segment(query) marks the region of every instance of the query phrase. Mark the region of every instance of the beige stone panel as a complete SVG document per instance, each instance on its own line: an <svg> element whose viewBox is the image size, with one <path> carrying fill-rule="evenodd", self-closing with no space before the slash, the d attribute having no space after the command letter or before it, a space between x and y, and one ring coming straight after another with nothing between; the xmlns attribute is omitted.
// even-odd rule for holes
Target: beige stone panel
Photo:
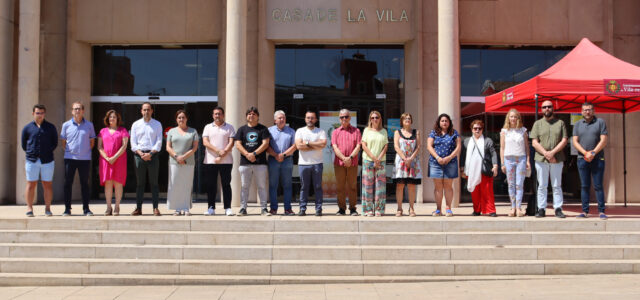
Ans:
<svg viewBox="0 0 640 300"><path fill-rule="evenodd" d="M598 0L569 0L569 40L577 42L584 37L586 37L595 42L604 40L605 36L604 26L602 25L604 6L604 1Z"/></svg>
<svg viewBox="0 0 640 300"><path fill-rule="evenodd" d="M576 262L558 263L548 263L544 265L545 269L544 274L547 275L572 274L572 275L579 274L610 274L633 273L633 264L622 262L603 262L581 261Z"/></svg>
<svg viewBox="0 0 640 300"><path fill-rule="evenodd" d="M433 248L409 247L377 247L374 246L370 247L363 247L362 252L362 260L384 260L388 259L401 260L447 260L451 259L451 250L443 247Z"/></svg>
<svg viewBox="0 0 640 300"><path fill-rule="evenodd" d="M276 260L353 260L362 260L362 252L360 248L352 247L301 247L293 246L289 247L281 246L277 246L273 248L273 259Z"/></svg>
<svg viewBox="0 0 640 300"><path fill-rule="evenodd" d="M179 286L166 300L173 300L196 299L220 299L226 288L225 286Z"/></svg>
<svg viewBox="0 0 640 300"><path fill-rule="evenodd" d="M415 24L419 24L418 19L422 15L416 12L415 0L378 0L377 8L373 16L378 24L379 39L383 41L404 41L412 39L415 37ZM405 19L400 20L403 11L406 12L408 21ZM382 14L382 10L389 11L384 13L384 17ZM382 22L379 21L382 15ZM387 16L389 19L387 22Z"/></svg>
<svg viewBox="0 0 640 300"><path fill-rule="evenodd" d="M446 235L443 233L406 233L401 236L396 233L370 233L361 235L361 244L369 246L380 245L419 245L423 246L440 245L445 245L446 239Z"/></svg>
<svg viewBox="0 0 640 300"><path fill-rule="evenodd" d="M272 245L274 239L272 233L258 233L254 234L248 233L193 233L186 236L188 245Z"/></svg>
<svg viewBox="0 0 640 300"><path fill-rule="evenodd" d="M7 21L12 22L14 18L14 0L7 0L0 2L0 22L2 22Z"/></svg>
<svg viewBox="0 0 640 300"><path fill-rule="evenodd" d="M623 250L623 259L631 259L636 260L640 259L640 248L637 247L639 246L631 246L628 248L621 249Z"/></svg>
<svg viewBox="0 0 640 300"><path fill-rule="evenodd" d="M91 45L86 43L74 41L70 39L67 48L67 62L66 66L67 70L67 97L68 105L75 101L69 99L71 96L76 97L84 97L88 103L91 90L91 72L92 58ZM69 105L69 109L64 112L70 119L70 105ZM87 106L85 103L85 115L90 115L87 110Z"/></svg>
<svg viewBox="0 0 640 300"><path fill-rule="evenodd" d="M12 259L12 260L0 262L0 271L8 273L87 273L89 269L89 265L87 262L75 261L59 261L35 259Z"/></svg>
<svg viewBox="0 0 640 300"><path fill-rule="evenodd" d="M43 246L33 245L11 246L9 251L11 257L20 257L27 258L25 257L40 258L95 258L95 248L92 246L66 246L57 244L56 246Z"/></svg>
<svg viewBox="0 0 640 300"><path fill-rule="evenodd" d="M450 249L451 253L451 260L533 260L537 259L537 249L533 248L507 247L471 247L467 248L454 248Z"/></svg>
<svg viewBox="0 0 640 300"><path fill-rule="evenodd" d="M148 5L148 10L150 18L148 23L149 29L148 39L151 41L170 42L176 42L185 40L186 34L186 2L181 0L156 0Z"/></svg>
<svg viewBox="0 0 640 300"><path fill-rule="evenodd" d="M506 41L514 43L531 40L532 25L531 6L531 0L511 0L507 1L498 1L495 5L495 15L494 19L496 32L495 39L497 41Z"/></svg>
<svg viewBox="0 0 640 300"><path fill-rule="evenodd" d="M613 222L607 222L606 225L606 231L640 231L640 221L632 220L616 220Z"/></svg>
<svg viewBox="0 0 640 300"><path fill-rule="evenodd" d="M527 233L453 233L449 233L447 236L447 245L531 245L531 234Z"/></svg>
<svg viewBox="0 0 640 300"><path fill-rule="evenodd" d="M360 220L359 230L362 232L439 232L443 231L443 226L441 221L426 221L422 220L418 221L407 219L401 221L391 220L380 221Z"/></svg>
<svg viewBox="0 0 640 300"><path fill-rule="evenodd" d="M75 39L82 41L107 41L112 39L112 32L113 20L112 16L113 6L113 0L69 0L74 2L70 3L70 7L75 8L75 11L69 15L75 17L75 20L71 18L70 22L76 21L71 26L71 28L76 34Z"/></svg>
<svg viewBox="0 0 640 300"><path fill-rule="evenodd" d="M139 42L144 42L147 40L149 33L149 18L154 16L149 14L149 6L153 6L155 1L143 0L112 0L113 2L112 18L113 22L113 33L111 39L113 41L118 41L130 43Z"/></svg>
<svg viewBox="0 0 640 300"><path fill-rule="evenodd" d="M183 259L183 248L180 246L168 246L164 245L160 246L136 246L108 245L95 248L95 257L98 258L121 259Z"/></svg>
<svg viewBox="0 0 640 300"><path fill-rule="evenodd" d="M244 232L273 232L275 220L239 220L229 219L217 220L191 220L191 231L221 231Z"/></svg>
<svg viewBox="0 0 640 300"><path fill-rule="evenodd" d="M532 28L532 40L544 43L560 42L568 40L569 36L569 1L547 0L537 0L531 2ZM598 20L589 20L592 22L598 22Z"/></svg>
<svg viewBox="0 0 640 300"><path fill-rule="evenodd" d="M632 233L628 233L614 234L613 237L613 244L616 245L640 245L640 233L634 232Z"/></svg>
<svg viewBox="0 0 640 300"><path fill-rule="evenodd" d="M57 285L61 285L61 286L45 288L39 288L18 297L12 299L22 300L29 299L65 299L69 296L82 289L82 287L74 286L75 285L79 285L79 278L74 278L74 279L67 277L62 280L49 276L41 278L25 278L27 282L35 282L39 279L47 283L42 285L50 286ZM42 284L34 284L34 286L39 286ZM27 283L20 285L28 285ZM56 284L52 284L55 282ZM70 286L63 286L68 285Z"/></svg>
<svg viewBox="0 0 640 300"><path fill-rule="evenodd" d="M495 20L496 16L496 1L460 1L458 12L459 13L460 39L460 44L470 43L474 43L490 41L494 41L496 32L496 24Z"/></svg>
<svg viewBox="0 0 640 300"><path fill-rule="evenodd" d="M159 220L139 218L134 218L126 220L118 219L108 219L108 226L109 230L121 230L144 231L148 230L159 231L190 231L190 220L167 220L165 219Z"/></svg>
<svg viewBox="0 0 640 300"><path fill-rule="evenodd" d="M4 246L0 246L0 257L9 257L10 255L10 246L8 246L2 245Z"/></svg>
<svg viewBox="0 0 640 300"><path fill-rule="evenodd" d="M342 0L339 10L339 21L341 25L341 39L345 39L356 42L367 42L380 40L380 33L376 11L379 5L378 0ZM361 9L362 9L367 19L359 22L350 22L347 11L351 11L351 20L357 20Z"/></svg>
<svg viewBox="0 0 640 300"><path fill-rule="evenodd" d="M173 274L179 274L180 270L180 264L176 262L162 261L154 261L152 262L148 261L121 260L117 261L93 261L89 262L89 270L81 273L102 274L162 274L166 275Z"/></svg>
<svg viewBox="0 0 640 300"><path fill-rule="evenodd" d="M210 247L196 247L194 246L183 248L183 259L194 259L203 260L208 259L219 260L267 260L272 258L271 253L271 246L246 246L241 246Z"/></svg>
<svg viewBox="0 0 640 300"><path fill-rule="evenodd" d="M81 300L90 299L94 300L111 299L115 299L132 287L126 286L92 286L89 288L84 288L66 297L65 296L65 300Z"/></svg>
<svg viewBox="0 0 640 300"><path fill-rule="evenodd" d="M203 261L199 262L184 262L179 264L179 274L184 275L270 275L270 265L268 261L253 261L247 262L231 261L227 262L221 261Z"/></svg>
<svg viewBox="0 0 640 300"><path fill-rule="evenodd" d="M24 190L24 186L17 186L13 174L16 173L12 163L17 154L16 151L20 151L17 153L24 153L21 146L7 141L11 137L7 135L6 140L0 143L0 161L2 161L3 173L0 182L0 203L7 204L11 203L11 204L15 203L16 190ZM24 169L24 164L15 167L20 167ZM17 130L13 130L14 133Z"/></svg>
<svg viewBox="0 0 640 300"><path fill-rule="evenodd" d="M613 19L614 33L618 35L640 35L640 23L637 21L640 20L640 1L634 0L613 0L613 13L614 17ZM619 48L614 48L617 52Z"/></svg>
<svg viewBox="0 0 640 300"><path fill-rule="evenodd" d="M360 244L360 238L359 234L346 232L341 234L331 233L278 233L274 234L274 245L346 245L351 246Z"/></svg>
<svg viewBox="0 0 640 300"><path fill-rule="evenodd" d="M41 1L42 8L41 12L42 16L41 15L42 29L48 34L66 34L67 28L67 21L66 17L67 7L67 0L48 0L44 1Z"/></svg>
<svg viewBox="0 0 640 300"><path fill-rule="evenodd" d="M556 233L547 232L543 233L532 233L532 244L535 245L612 245L614 242L614 236L610 233L593 233L589 232L583 233L574 232L568 233Z"/></svg>
<svg viewBox="0 0 640 300"><path fill-rule="evenodd" d="M300 231L305 232L358 232L358 220L342 220L338 221L322 220L278 220L275 224L275 232L296 232Z"/></svg>
<svg viewBox="0 0 640 300"><path fill-rule="evenodd" d="M478 220L470 221L466 221L461 220L457 221L451 221L443 222L444 227L443 231L448 232L458 232L481 231L523 231L524 224L520 221L509 220L489 221Z"/></svg>
<svg viewBox="0 0 640 300"><path fill-rule="evenodd" d="M6 232L6 230L2 230L4 231L0 231L0 242L3 243L14 243L18 242L18 232Z"/></svg>
<svg viewBox="0 0 640 300"><path fill-rule="evenodd" d="M537 251L537 259L542 260L578 260L601 259L623 259L625 249L619 248L602 248L590 247L578 248L570 247L572 248L564 247L551 247L547 248L539 248Z"/></svg>
<svg viewBox="0 0 640 300"><path fill-rule="evenodd" d="M524 226L524 231L580 231L582 232L587 231L591 232L598 231L605 231L605 228L608 224L605 222L598 220L577 220L573 222L566 222L566 220L547 220L541 221L533 219L528 221L522 222Z"/></svg>
<svg viewBox="0 0 640 300"><path fill-rule="evenodd" d="M408 262L404 261L388 261L373 261L364 263L364 276L447 276L454 275L454 265L446 262L441 263L437 263L426 261L412 261Z"/></svg>
<svg viewBox="0 0 640 300"><path fill-rule="evenodd" d="M258 71L259 55L256 55L256 52L250 49L258 49L258 22L258 4L256 0L252 1L247 1L246 34L246 40L244 45L245 49L244 54L246 56L245 73L246 79L244 84L245 88L246 106L256 106L261 114L260 122L265 125L268 126L272 125L273 105L269 106L268 103L259 103L257 94L258 82Z"/></svg>
<svg viewBox="0 0 640 300"><path fill-rule="evenodd" d="M107 220L102 220L98 219L94 220L80 219L75 219L71 221L67 218L63 219L57 218L49 218L45 219L35 218L31 218L26 220L27 224L26 225L27 229L32 230L107 230Z"/></svg>
<svg viewBox="0 0 640 300"><path fill-rule="evenodd" d="M178 245L182 245L186 244L186 234L173 234L165 232L130 232L108 231L101 233L102 243L107 244L155 244Z"/></svg>
<svg viewBox="0 0 640 300"><path fill-rule="evenodd" d="M132 293L125 293L128 295L133 295L130 297L121 295L117 298L128 299L157 299L157 294L165 296L170 295L170 289L167 293L157 292L158 289L165 291L167 290L163 288L174 288L175 282L174 276L165 277L161 275L158 277L151 275L143 275L128 277L107 277L99 275L94 275L88 274L82 276L82 286L94 286L98 285L109 286L120 286L153 285L154 289L150 291L144 289L142 290L134 288Z"/></svg>
<svg viewBox="0 0 640 300"><path fill-rule="evenodd" d="M541 263L510 263L507 262L503 263L459 263L455 264L455 275L531 275L543 275L545 271L545 265Z"/></svg>
<svg viewBox="0 0 640 300"><path fill-rule="evenodd" d="M100 233L73 231L57 231L53 232L49 231L25 231L19 233L17 242L22 243L62 243L85 244L97 244L102 242L101 235Z"/></svg>
<svg viewBox="0 0 640 300"><path fill-rule="evenodd" d="M271 266L271 276L278 276L296 275L303 276L361 276L363 273L363 267L360 262L344 261L321 261L317 262L307 261L274 261Z"/></svg>
<svg viewBox="0 0 640 300"><path fill-rule="evenodd" d="M26 220L24 219L0 219L0 230L11 229L26 229Z"/></svg>
<svg viewBox="0 0 640 300"><path fill-rule="evenodd" d="M221 15L222 15L224 11L222 5L223 0L186 0L186 40L191 41L205 41L218 42L222 39L223 24Z"/></svg>

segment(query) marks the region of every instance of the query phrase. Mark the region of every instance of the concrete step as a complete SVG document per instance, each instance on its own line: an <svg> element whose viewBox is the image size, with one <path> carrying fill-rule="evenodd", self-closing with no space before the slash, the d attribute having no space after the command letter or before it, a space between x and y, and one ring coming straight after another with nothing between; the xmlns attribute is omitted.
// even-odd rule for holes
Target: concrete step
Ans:
<svg viewBox="0 0 640 300"><path fill-rule="evenodd" d="M0 218L0 230L14 229L31 230L84 230L177 231L213 231L236 232L400 232L542 232L546 231L597 232L640 231L640 220L628 219L611 219L604 221L593 219L566 219L562 220L553 218L538 219L532 218L475 218L469 217L437 218L424 216L415 218L395 218L335 217L307 218L277 216L273 217L252 216L248 217L235 217L217 216L209 217L199 216L177 219L170 216L156 217L138 217L122 216L120 217L98 217Z"/></svg>
<svg viewBox="0 0 640 300"><path fill-rule="evenodd" d="M603 274L640 273L640 260L487 260L483 261L467 260L375 260L365 261L343 260L197 260L139 259L82 259L58 258L54 259L32 258L0 258L0 272L5 273L55 273L78 274L145 274L168 275L226 275L259 276L445 276L468 275L535 275L558 274Z"/></svg>
<svg viewBox="0 0 640 300"><path fill-rule="evenodd" d="M121 244L184 245L338 245L355 246L398 245L413 246L492 245L496 246L513 245L640 245L640 232L472 232L328 232L221 232L189 231L123 231L101 230L2 230L0 234L0 243L55 243L78 244Z"/></svg>
<svg viewBox="0 0 640 300"><path fill-rule="evenodd" d="M201 245L146 245L124 244L59 244L37 243L1 243L0 248L0 257L15 258L86 258L109 259L176 259L199 260L351 260L383 260L387 259L400 260L560 260L583 260L594 259L605 260L640 259L640 245L608 246L591 246L577 245L573 246L515 245L498 247L492 246L282 246L260 245L221 245L217 246Z"/></svg>

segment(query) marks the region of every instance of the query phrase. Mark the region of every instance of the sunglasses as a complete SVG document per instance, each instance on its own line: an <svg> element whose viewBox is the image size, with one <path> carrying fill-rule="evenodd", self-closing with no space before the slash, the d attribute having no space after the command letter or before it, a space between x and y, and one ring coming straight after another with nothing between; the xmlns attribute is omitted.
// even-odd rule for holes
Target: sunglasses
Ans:
<svg viewBox="0 0 640 300"><path fill-rule="evenodd" d="M478 131L483 130L483 127L474 127L473 129L474 131Z"/></svg>
<svg viewBox="0 0 640 300"><path fill-rule="evenodd" d="M540 108L545 109L551 109L554 107L551 105L547 106L543 106Z"/></svg>
<svg viewBox="0 0 640 300"><path fill-rule="evenodd" d="M347 119L351 117L349 116L341 116L338 118L343 119Z"/></svg>
<svg viewBox="0 0 640 300"><path fill-rule="evenodd" d="M374 119L379 119L381 118L377 116L373 116L369 119L376 120Z"/></svg>

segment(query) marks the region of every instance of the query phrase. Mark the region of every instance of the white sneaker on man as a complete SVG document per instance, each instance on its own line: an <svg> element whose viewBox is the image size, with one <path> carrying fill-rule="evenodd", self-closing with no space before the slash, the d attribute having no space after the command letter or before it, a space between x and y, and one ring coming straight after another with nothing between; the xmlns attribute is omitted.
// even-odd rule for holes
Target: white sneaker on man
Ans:
<svg viewBox="0 0 640 300"><path fill-rule="evenodd" d="M207 216L211 216L215 215L215 211L213 207L209 207L207 211L203 214Z"/></svg>
<svg viewBox="0 0 640 300"><path fill-rule="evenodd" d="M225 208L225 212L226 216L233 216L234 214L231 208L227 208L226 210Z"/></svg>

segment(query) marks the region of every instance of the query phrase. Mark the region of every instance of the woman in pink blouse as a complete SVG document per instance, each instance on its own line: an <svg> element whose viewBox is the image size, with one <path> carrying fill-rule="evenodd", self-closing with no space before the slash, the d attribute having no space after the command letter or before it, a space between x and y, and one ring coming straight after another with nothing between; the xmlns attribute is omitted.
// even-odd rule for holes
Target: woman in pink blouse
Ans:
<svg viewBox="0 0 640 300"><path fill-rule="evenodd" d="M125 128L121 126L122 122L121 116L114 110L109 110L106 114L103 121L106 127L102 129L98 135L98 150L100 154L99 170L100 180L100 184L105 187L105 195L107 207L105 215L119 215L120 210L119 206L123 193L123 186L126 182L127 164L126 150L129 138L129 134ZM111 200L115 188L115 210L112 211Z"/></svg>

